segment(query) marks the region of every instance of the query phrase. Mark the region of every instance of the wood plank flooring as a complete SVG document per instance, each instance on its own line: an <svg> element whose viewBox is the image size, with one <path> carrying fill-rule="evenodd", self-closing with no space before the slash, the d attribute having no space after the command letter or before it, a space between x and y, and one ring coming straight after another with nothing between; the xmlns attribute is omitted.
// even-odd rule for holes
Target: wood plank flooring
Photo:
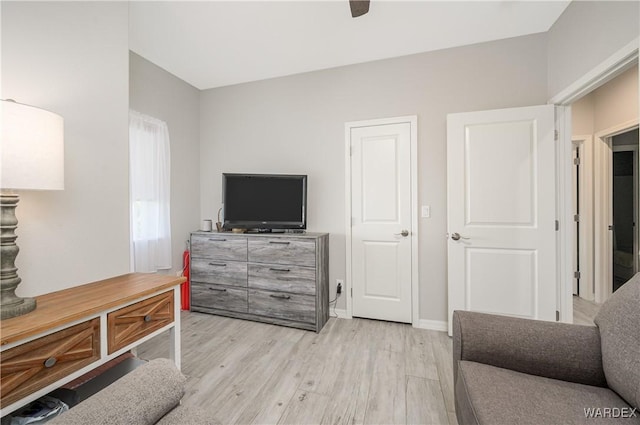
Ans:
<svg viewBox="0 0 640 425"><path fill-rule="evenodd" d="M453 395L452 364L452 342L446 333L417 329L405 324L361 319L346 320L331 318L320 334L290 328L199 313L182 312L182 371L188 378L186 394L182 403L202 407L217 424L424 424L457 425ZM167 333L138 347L138 356L145 359L169 356ZM574 323L592 325L599 305L574 296Z"/></svg>
<svg viewBox="0 0 640 425"><path fill-rule="evenodd" d="M453 397L451 339L443 332L427 331L396 323L359 319L348 320L331 318L320 333L199 313L182 312L182 371L188 377L186 394L182 404L202 407L217 424L426 424L457 425L454 410ZM139 346L138 356L145 359L169 356L166 334Z"/></svg>

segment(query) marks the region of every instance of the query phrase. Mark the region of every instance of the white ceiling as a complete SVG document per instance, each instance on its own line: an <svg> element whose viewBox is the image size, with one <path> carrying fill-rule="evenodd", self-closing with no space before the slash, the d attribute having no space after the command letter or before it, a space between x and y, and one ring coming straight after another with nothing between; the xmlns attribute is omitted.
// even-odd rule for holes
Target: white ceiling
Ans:
<svg viewBox="0 0 640 425"><path fill-rule="evenodd" d="M201 1L197 2L175 1L144 2L136 1L130 3L130 49L197 88L205 89L405 55L547 31L567 7L570 1L391 1L371 0L369 14L352 19L347 0L331 1Z"/></svg>

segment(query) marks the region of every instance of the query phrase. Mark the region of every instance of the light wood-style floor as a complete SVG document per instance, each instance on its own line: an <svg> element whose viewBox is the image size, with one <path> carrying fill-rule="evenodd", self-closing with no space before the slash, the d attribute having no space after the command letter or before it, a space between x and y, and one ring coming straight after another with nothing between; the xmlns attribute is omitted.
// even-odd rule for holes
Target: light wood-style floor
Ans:
<svg viewBox="0 0 640 425"><path fill-rule="evenodd" d="M443 332L420 330L404 324L360 319L347 320L331 318L319 334L290 328L197 313L182 312L182 371L188 377L187 391L182 404L201 406L217 424L433 424L456 425L453 400L451 339ZM163 335L138 348L138 356L147 359L168 356L168 344Z"/></svg>
<svg viewBox="0 0 640 425"><path fill-rule="evenodd" d="M574 318L574 323L584 325L594 325L593 320L597 313L600 307L600 304L596 304L595 302L589 301L578 296L573 296L573 306L574 310L573 314Z"/></svg>
<svg viewBox="0 0 640 425"><path fill-rule="evenodd" d="M191 312L182 312L182 371L188 377L187 391L182 403L202 407L216 423L225 424L428 424L457 425L454 409L452 374L452 342L446 333L416 329L408 325L364 319L345 320L332 318L319 334L290 328ZM138 356L145 359L168 357L168 335L163 335L142 345L138 350ZM574 323L592 325L599 305L574 296Z"/></svg>

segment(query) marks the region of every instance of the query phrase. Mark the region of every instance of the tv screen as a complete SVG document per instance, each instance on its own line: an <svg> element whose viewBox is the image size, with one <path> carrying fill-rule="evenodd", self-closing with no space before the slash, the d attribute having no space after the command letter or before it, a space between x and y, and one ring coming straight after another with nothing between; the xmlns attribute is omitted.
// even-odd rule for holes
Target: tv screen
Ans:
<svg viewBox="0 0 640 425"><path fill-rule="evenodd" d="M223 192L224 228L263 229L306 229L306 197L307 175L289 175L241 174L223 173Z"/></svg>

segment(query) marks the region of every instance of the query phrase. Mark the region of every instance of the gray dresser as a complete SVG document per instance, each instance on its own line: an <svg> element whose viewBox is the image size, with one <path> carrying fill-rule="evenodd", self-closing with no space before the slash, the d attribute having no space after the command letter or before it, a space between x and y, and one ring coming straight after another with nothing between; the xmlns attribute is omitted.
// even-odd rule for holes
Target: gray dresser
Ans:
<svg viewBox="0 0 640 425"><path fill-rule="evenodd" d="M205 232L198 231L191 234L191 262L190 268L191 290L191 310L294 327L319 332L329 318L328 245L329 236L325 233L281 234L244 234Z"/></svg>

